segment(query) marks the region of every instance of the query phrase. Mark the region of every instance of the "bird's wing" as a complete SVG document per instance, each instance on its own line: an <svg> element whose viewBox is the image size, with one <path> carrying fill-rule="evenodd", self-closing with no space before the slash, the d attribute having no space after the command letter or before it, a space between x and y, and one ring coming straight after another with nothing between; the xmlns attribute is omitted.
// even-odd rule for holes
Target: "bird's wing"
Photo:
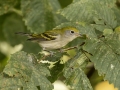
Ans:
<svg viewBox="0 0 120 90"><path fill-rule="evenodd" d="M57 34L55 32L47 31L47 32L40 34L30 34L29 37L31 38L27 39L33 41L39 41L37 42L42 41L46 41L55 40L57 38Z"/></svg>

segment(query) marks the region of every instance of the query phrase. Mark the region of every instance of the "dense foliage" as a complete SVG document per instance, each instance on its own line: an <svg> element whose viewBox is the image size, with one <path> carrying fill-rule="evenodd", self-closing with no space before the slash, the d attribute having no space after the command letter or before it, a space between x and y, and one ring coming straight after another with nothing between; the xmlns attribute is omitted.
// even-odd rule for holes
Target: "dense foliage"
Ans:
<svg viewBox="0 0 120 90"><path fill-rule="evenodd" d="M63 1L61 0L4 0L0 0L0 59L0 65L1 70L0 79L0 90L17 90L18 88L21 90L51 90L55 87L51 84L60 77L64 77L65 84L70 86L74 90L94 90L87 76L86 68L87 70L88 65L91 61L94 65L94 67L98 72L99 76L102 76L104 80L108 80L109 82L114 84L114 86L120 89L120 78L119 80L120 74L120 0L74 0L71 3L70 0ZM56 29L64 27L68 27L69 26L76 27L80 32L80 33L85 35L85 38L78 38L69 43L66 47L65 46L62 52L55 50L53 55L44 55L40 46L36 43L26 41L26 37L23 37L15 34L15 32L19 32L40 33L44 32L47 30ZM13 48L15 45L22 44L23 46L22 51L17 52L9 56L2 52L1 46L2 42L6 42L10 44ZM51 68L50 63L43 63L40 61L45 61L54 62L54 64ZM67 56L67 62L64 62L63 56ZM69 3L64 6L64 2ZM4 65L6 67L3 69Z"/></svg>

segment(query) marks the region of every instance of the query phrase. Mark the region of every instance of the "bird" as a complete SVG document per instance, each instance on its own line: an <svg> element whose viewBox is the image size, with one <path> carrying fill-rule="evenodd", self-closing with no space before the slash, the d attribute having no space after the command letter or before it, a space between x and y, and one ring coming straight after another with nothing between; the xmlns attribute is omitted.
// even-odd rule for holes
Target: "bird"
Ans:
<svg viewBox="0 0 120 90"><path fill-rule="evenodd" d="M38 34L29 33L19 32L15 33L17 34L24 35L28 37L27 41L28 39L28 41L37 42L43 49L44 50L52 50L59 49L65 46L70 42L76 38L78 37L82 37L82 36L77 28L73 27L64 27L60 29L58 29L48 30L48 31Z"/></svg>

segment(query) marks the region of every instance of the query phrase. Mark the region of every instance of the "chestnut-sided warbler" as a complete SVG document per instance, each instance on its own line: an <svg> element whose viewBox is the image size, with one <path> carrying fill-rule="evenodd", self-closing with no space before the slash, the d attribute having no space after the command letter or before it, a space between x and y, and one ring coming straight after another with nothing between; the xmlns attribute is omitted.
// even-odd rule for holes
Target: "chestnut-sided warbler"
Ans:
<svg viewBox="0 0 120 90"><path fill-rule="evenodd" d="M24 33L20 32L16 34L20 34L25 35L29 37L27 40L34 41L34 42L38 42L41 47L45 50L50 50L59 49L63 47L67 44L74 39L78 37L82 37L82 35L78 32L80 31L73 27L67 27L60 29L50 30L40 34L32 34Z"/></svg>

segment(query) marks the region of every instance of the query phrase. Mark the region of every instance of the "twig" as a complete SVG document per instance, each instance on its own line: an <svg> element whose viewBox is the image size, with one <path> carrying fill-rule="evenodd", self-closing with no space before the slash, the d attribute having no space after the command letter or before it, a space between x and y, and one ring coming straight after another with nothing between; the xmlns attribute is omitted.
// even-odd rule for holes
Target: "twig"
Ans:
<svg viewBox="0 0 120 90"><path fill-rule="evenodd" d="M84 45L85 43L84 41L82 44L75 46L64 49L63 48L63 52L73 49L78 48L80 46Z"/></svg>

